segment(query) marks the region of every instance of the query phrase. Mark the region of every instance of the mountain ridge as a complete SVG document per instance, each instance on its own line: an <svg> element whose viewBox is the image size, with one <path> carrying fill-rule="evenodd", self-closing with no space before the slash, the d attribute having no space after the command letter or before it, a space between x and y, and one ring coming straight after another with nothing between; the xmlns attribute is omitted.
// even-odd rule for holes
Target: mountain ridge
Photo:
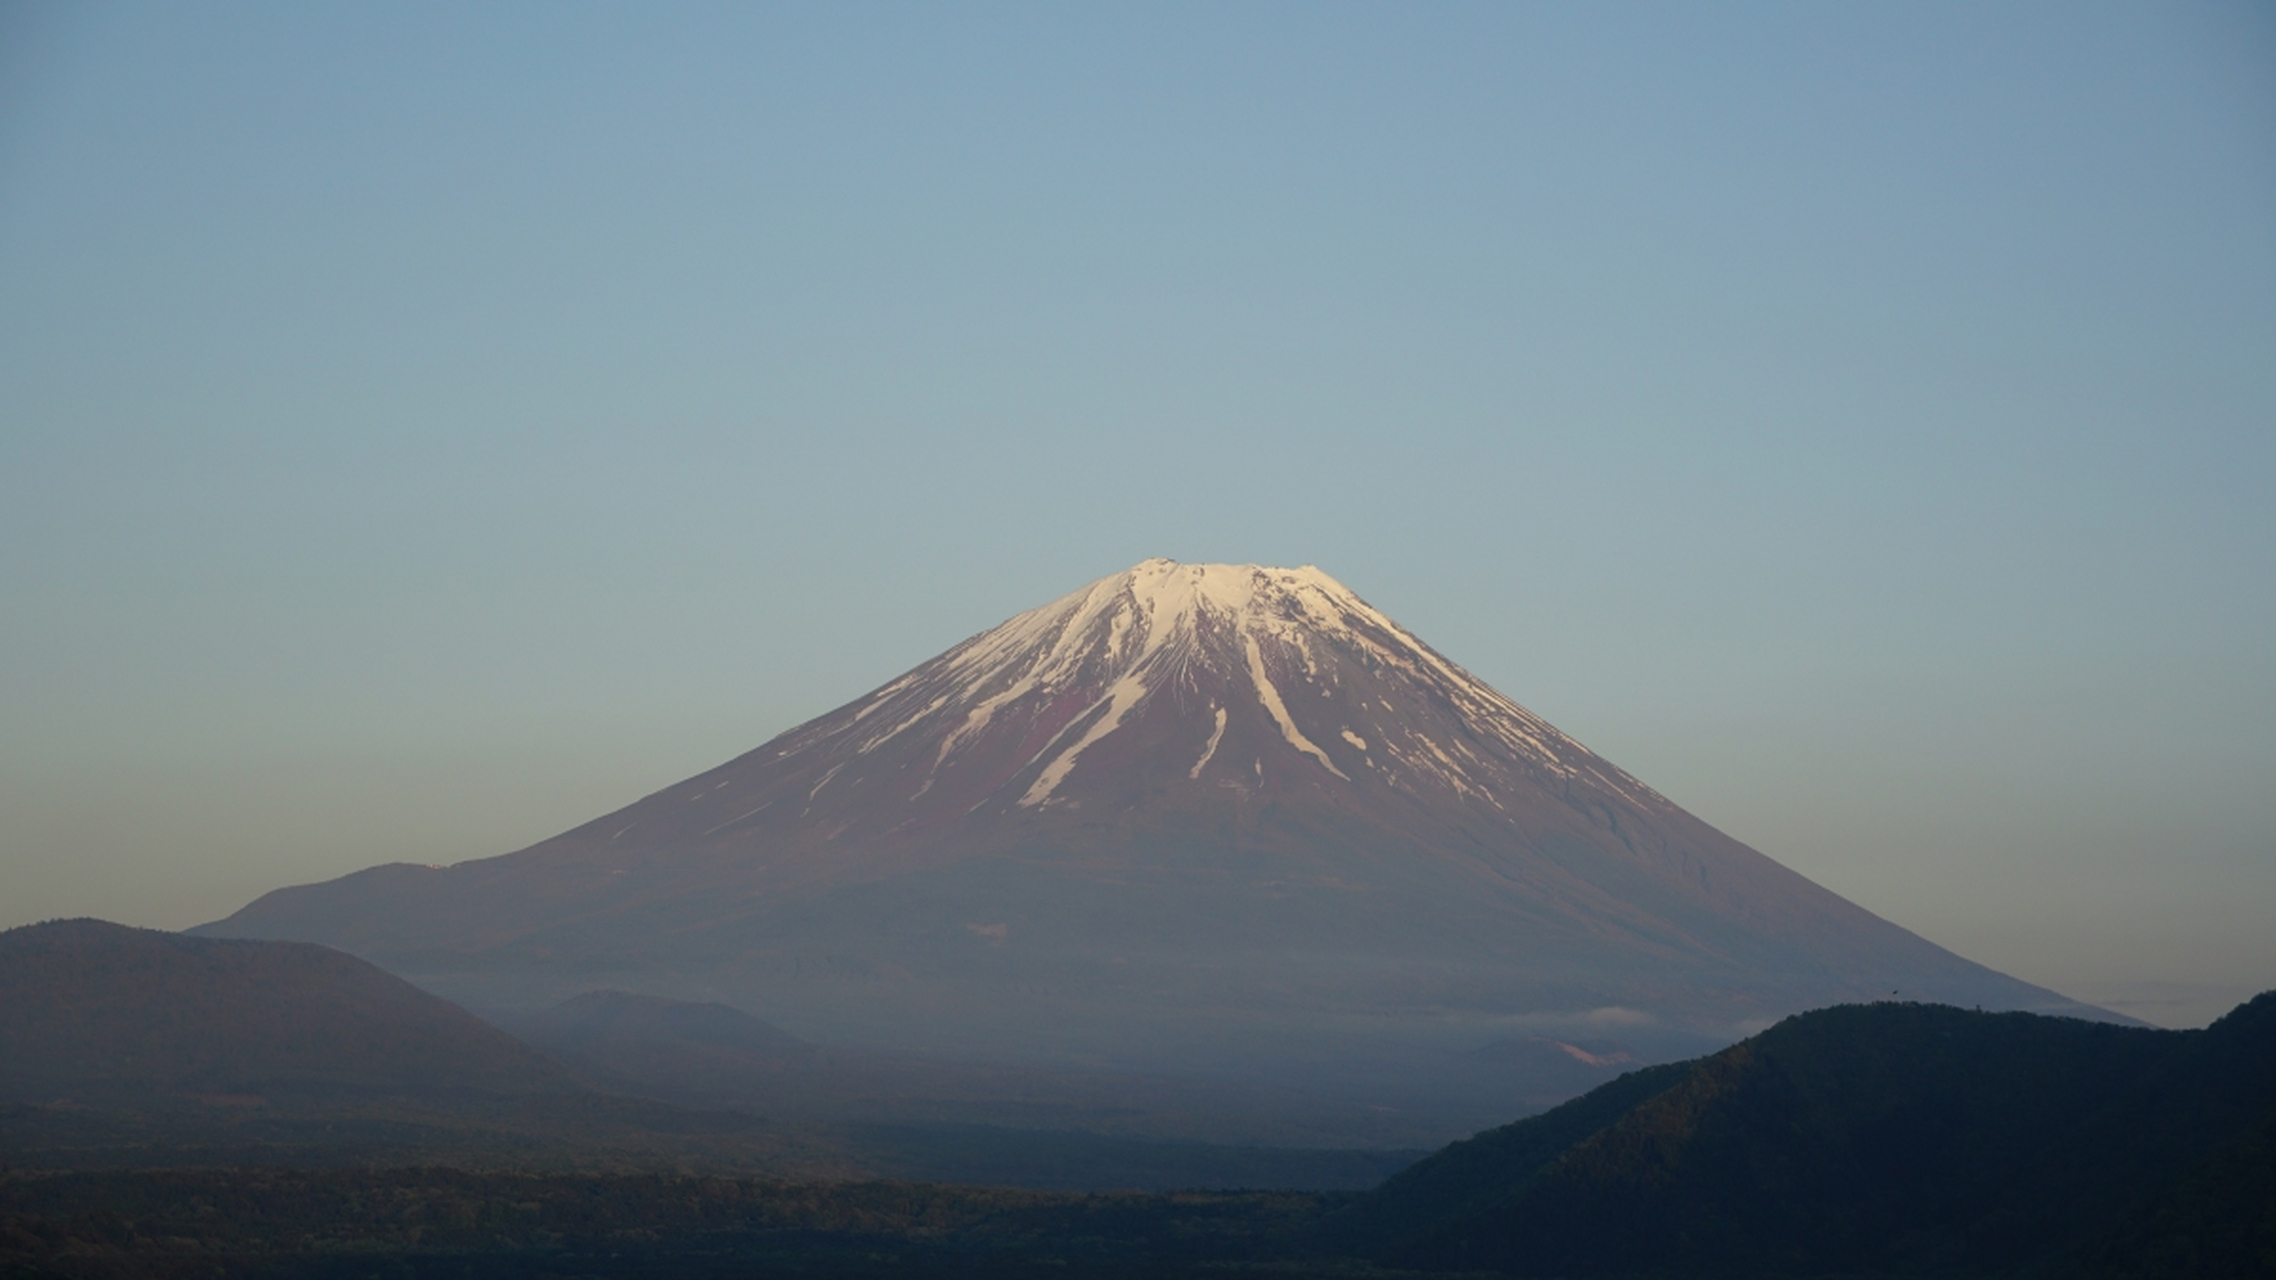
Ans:
<svg viewBox="0 0 2276 1280"><path fill-rule="evenodd" d="M561 1066L469 1013L347 954L315 944L195 938L90 919L65 919L0 931L0 1100L46 1102L55 1097L179 1104L213 1096L257 1102L261 1095L402 1094L572 1095L587 1092Z"/></svg>
<svg viewBox="0 0 2276 1280"><path fill-rule="evenodd" d="M1955 1003L2112 1017L1966 961L1854 905L1720 832L1466 672L1320 570L1149 561L1025 612L726 763L518 852L434 869L392 863L320 885L281 889L196 932L317 939L356 952L474 1006L532 1008L599 985L738 1005L803 1036L922 1048L1255 1070L1373 1041L1428 1056L1621 1016L1647 1056L1685 1056L1803 1007L1902 992Z"/></svg>
<svg viewBox="0 0 2276 1280"><path fill-rule="evenodd" d="M1331 1233L1389 1265L1512 1275L2099 1275L2111 1262L2152 1251L2199 1258L2170 1270L2114 1266L2119 1274L2264 1274L2274 1258L2266 1138L2276 1117L2276 991L2249 1000L2204 1030L2174 1031L1900 1002L1838 1006L1798 1015L1713 1056L1636 1071L1551 1111L1456 1143L1396 1175L1338 1216Z"/></svg>

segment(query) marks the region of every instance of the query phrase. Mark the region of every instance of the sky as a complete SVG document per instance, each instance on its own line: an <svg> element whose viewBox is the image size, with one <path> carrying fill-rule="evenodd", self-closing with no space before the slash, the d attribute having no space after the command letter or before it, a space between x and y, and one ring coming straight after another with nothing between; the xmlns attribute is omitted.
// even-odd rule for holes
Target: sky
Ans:
<svg viewBox="0 0 2276 1280"><path fill-rule="evenodd" d="M516 850L740 753L1007 617L1146 558L1321 566L1456 661L1717 826L1876 912L1994 968L2167 1025L2201 1025L2276 976L2276 422L2276 10L2256 3L2252 4L0 5L0 927L75 914L176 929L223 916L262 892L386 861L451 862Z"/></svg>

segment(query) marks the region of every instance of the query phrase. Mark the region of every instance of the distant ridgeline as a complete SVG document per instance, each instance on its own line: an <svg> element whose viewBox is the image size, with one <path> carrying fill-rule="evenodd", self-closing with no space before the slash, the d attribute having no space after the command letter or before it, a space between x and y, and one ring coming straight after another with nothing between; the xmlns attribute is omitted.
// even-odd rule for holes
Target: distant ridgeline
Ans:
<svg viewBox="0 0 2276 1280"><path fill-rule="evenodd" d="M522 1044L349 958L314 947L185 939L90 921L0 933L0 1277L499 1275L1119 1276L1344 1275L1390 1270L1542 1277L2053 1277L2276 1276L2276 992L2255 999L2204 1031L2178 1032L1920 1004L1846 1005L1801 1015L1710 1057L1635 1071L1550 1111L1452 1145L1365 1193L1231 1192L1089 1194L846 1180L844 1153L753 1130L750 1121L599 1094ZM590 1049L651 1023L700 1045L796 1056L805 1048L728 1009L605 996L562 1010L553 1033ZM291 1097L290 1112L225 1149L171 1144L157 1113L188 1107L224 1112ZM309 1169L310 1148L280 1138L338 1130L425 1128L462 1145L405 1162L396 1146L335 1150ZM769 1180L685 1175L702 1167L777 1171ZM445 1168L472 1149L488 1172Z"/></svg>

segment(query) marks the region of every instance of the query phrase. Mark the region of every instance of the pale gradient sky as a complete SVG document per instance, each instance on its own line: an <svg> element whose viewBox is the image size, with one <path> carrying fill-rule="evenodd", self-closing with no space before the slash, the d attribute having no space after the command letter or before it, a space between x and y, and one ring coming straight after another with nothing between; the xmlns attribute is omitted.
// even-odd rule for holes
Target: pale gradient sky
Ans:
<svg viewBox="0 0 2276 1280"><path fill-rule="evenodd" d="M223 915L262 891L387 860L450 861L514 850L747 749L993 623L1145 557L1319 564L1459 662L1735 836L1929 938L2031 981L2180 1025L2276 983L2276 15L2262 4L2039 5L0 6L0 926L74 913L177 928Z"/></svg>

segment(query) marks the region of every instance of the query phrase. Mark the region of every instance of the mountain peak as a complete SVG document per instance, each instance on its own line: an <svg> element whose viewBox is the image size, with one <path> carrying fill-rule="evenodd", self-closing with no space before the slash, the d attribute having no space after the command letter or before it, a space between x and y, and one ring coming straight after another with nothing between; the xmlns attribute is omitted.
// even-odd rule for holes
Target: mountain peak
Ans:
<svg viewBox="0 0 2276 1280"><path fill-rule="evenodd" d="M1901 990L1997 1008L2061 1000L1970 964L1861 910L1709 827L1446 658L1320 569L1152 560L1100 579L959 643L879 688L712 769L524 851L443 869L375 868L327 886L278 891L219 928L273 936L312 936L384 955L500 1004L607 983L742 1005L798 1029L991 1053L1012 1042L1046 1051L1220 1054L1225 1027L1338 1043L1363 1023L1408 1044L1505 1040L1531 1017L1601 1011L1724 1027L1820 1002Z"/></svg>
<svg viewBox="0 0 2276 1280"><path fill-rule="evenodd" d="M1246 612L1264 600L1357 602L1357 597L1336 580L1311 564L1291 569L1251 564L1189 564L1153 557L1123 572L1100 580L1076 594L1094 594L1102 588L1123 588L1152 613L1167 608L1178 613L1205 606L1236 614Z"/></svg>
<svg viewBox="0 0 2276 1280"><path fill-rule="evenodd" d="M1255 565L1189 565L1155 557L1008 622L968 647L972 660L960 669L986 680L1011 665L1025 665L1025 672L994 697L1014 698L1036 691L1050 692L1093 671L1107 678L1086 729L1038 772L1017 802L1022 808L1048 804L1089 745L1121 728L1130 711L1157 692L1194 684L1194 662L1215 638L1223 650L1236 643L1259 705L1272 716L1287 744L1347 783L1351 777L1298 728L1269 672L1260 636L1295 643L1313 669L1307 634L1345 630L1356 615L1391 625L1341 584L1311 565L1289 570ZM1223 730L1227 708L1212 698L1215 730ZM1206 759L1189 769L1189 780L1198 781ZM1222 733L1214 733L1203 755L1212 755Z"/></svg>
<svg viewBox="0 0 2276 1280"><path fill-rule="evenodd" d="M859 757L913 737L933 744L929 764L902 799L913 803L933 793L934 784L985 776L988 792L953 789L968 811L1130 803L1130 782L1282 803L1295 793L1379 788L1499 809L1513 770L1570 779L1585 772L1628 795L1649 796L1648 790L1438 654L1322 570L1150 559L1006 621L783 741L780 756L831 754L830 737Z"/></svg>
<svg viewBox="0 0 2276 1280"><path fill-rule="evenodd" d="M1048 636L1052 647L1049 669L1070 670L1075 647L1094 641L1093 624L1104 619L1107 658L1124 666L1136 665L1168 644L1189 638L1200 617L1207 614L1238 630L1284 631L1297 626L1336 630L1355 612L1374 613L1354 593L1313 565L1292 569L1246 564L1186 564L1154 557L1122 572L1101 578L1048 604L1017 616L964 646L980 661L993 654L1024 650Z"/></svg>

